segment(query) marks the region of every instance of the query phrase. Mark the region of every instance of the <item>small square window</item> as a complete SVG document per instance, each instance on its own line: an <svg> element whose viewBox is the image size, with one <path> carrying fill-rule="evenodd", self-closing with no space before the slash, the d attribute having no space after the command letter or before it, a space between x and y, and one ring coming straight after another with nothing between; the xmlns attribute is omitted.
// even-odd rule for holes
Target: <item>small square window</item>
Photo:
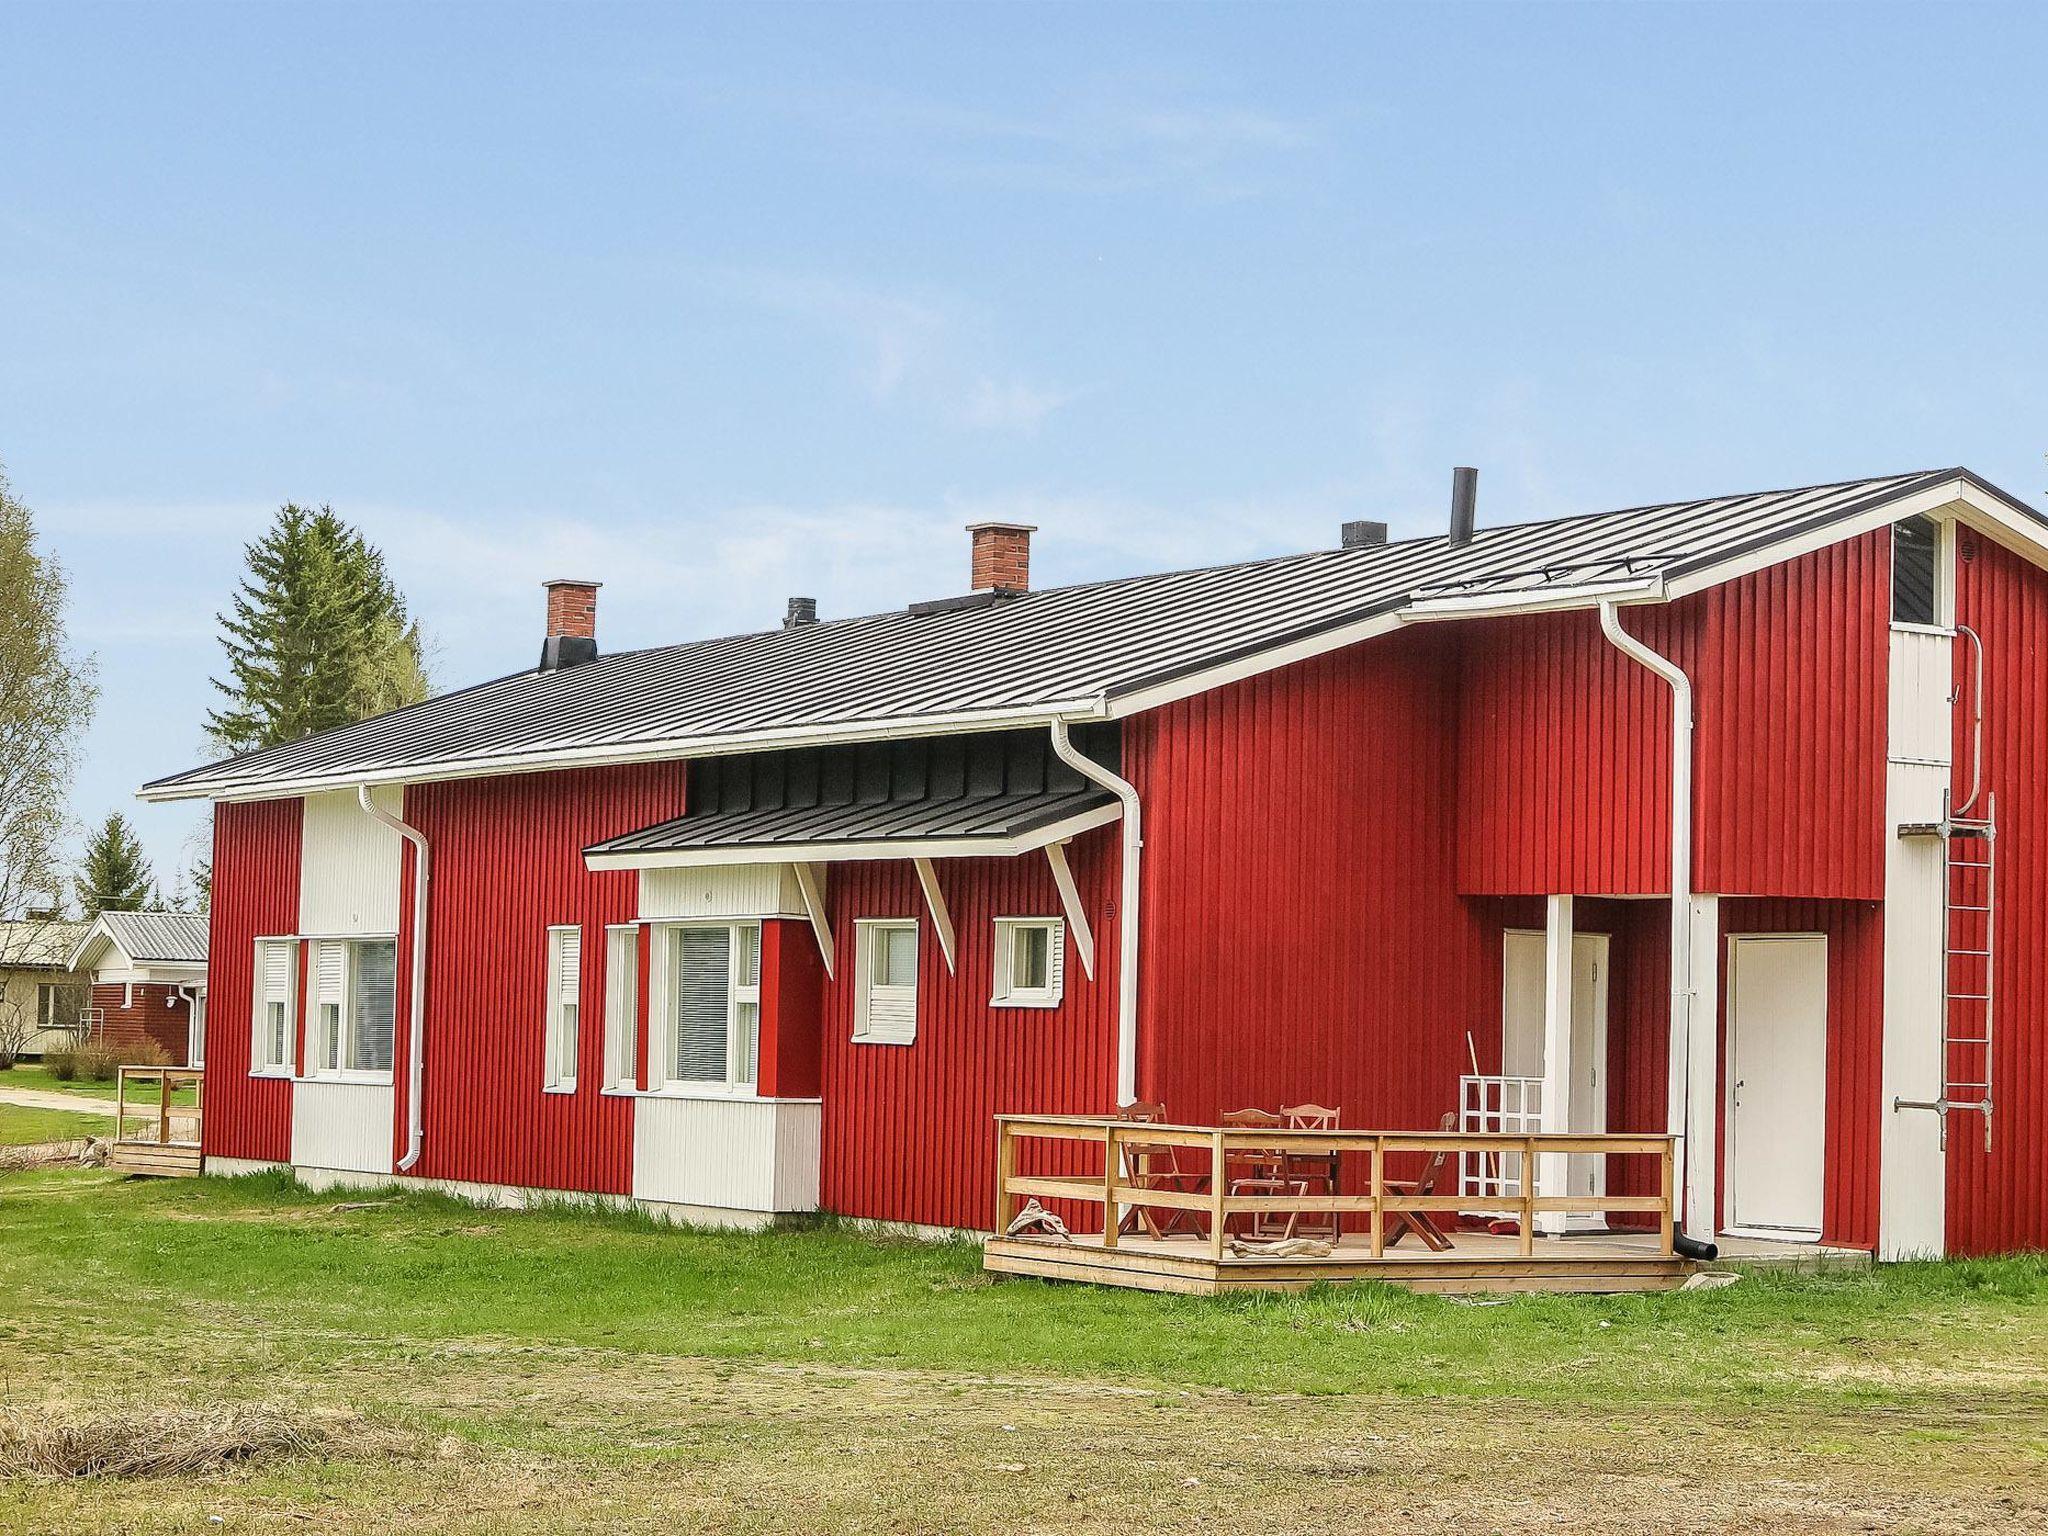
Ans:
<svg viewBox="0 0 2048 1536"><path fill-rule="evenodd" d="M918 929L915 921L859 920L856 925L857 973L863 981L856 998L855 1041L866 1043L911 1045L915 1041L917 1016Z"/></svg>
<svg viewBox="0 0 2048 1536"><path fill-rule="evenodd" d="M1063 995L1064 922L1055 918L1000 918L996 920L996 945L993 1006L1050 1008L1059 1006Z"/></svg>

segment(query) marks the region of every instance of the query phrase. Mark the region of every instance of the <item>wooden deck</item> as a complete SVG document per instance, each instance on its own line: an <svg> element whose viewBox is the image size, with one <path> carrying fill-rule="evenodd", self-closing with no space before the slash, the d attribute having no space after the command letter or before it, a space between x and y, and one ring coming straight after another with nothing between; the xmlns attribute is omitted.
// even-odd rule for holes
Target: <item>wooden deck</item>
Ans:
<svg viewBox="0 0 2048 1536"><path fill-rule="evenodd" d="M1558 1291L1599 1293L1673 1289L1703 1266L1661 1251L1656 1234L1607 1233L1536 1239L1532 1253L1523 1255L1518 1237L1462 1232L1453 1234L1454 1249L1439 1255L1408 1242L1373 1256L1368 1238L1347 1236L1327 1258L1214 1257L1205 1240L1191 1237L1158 1239L1126 1233L1106 1249L1099 1234L1081 1235L1066 1243L1051 1237L989 1238L984 1245L984 1265L989 1271L1176 1293L1209 1295L1236 1290L1299 1290L1318 1283L1373 1280L1436 1293Z"/></svg>
<svg viewBox="0 0 2048 1536"><path fill-rule="evenodd" d="M201 1139L204 1093L204 1069L122 1066L118 1073L115 1130L106 1165L110 1170L136 1176L167 1177L197 1177L203 1170ZM188 1084L194 1089L191 1105L174 1103L179 1088Z"/></svg>

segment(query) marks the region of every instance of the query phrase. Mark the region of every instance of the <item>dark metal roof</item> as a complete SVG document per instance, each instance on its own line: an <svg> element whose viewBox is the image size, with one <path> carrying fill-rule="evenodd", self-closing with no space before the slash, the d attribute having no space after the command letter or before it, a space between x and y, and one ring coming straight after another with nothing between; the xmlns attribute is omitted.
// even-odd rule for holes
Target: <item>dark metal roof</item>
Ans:
<svg viewBox="0 0 2048 1536"><path fill-rule="evenodd" d="M149 796L278 794L361 779L486 773L523 767L732 750L744 744L993 724L1113 708L1118 699L1217 665L1261 654L1400 609L1415 598L1507 593L1560 594L1625 579L1682 576L1834 524L1945 480L1966 479L2017 505L1962 470L1946 469L1787 490L1633 508L1554 521L1482 528L1462 547L1437 537L1085 584L915 615L901 611L612 655L564 671L517 673L339 730L151 782Z"/></svg>
<svg viewBox="0 0 2048 1536"><path fill-rule="evenodd" d="M798 807L684 816L594 846L585 852L594 856L707 849L738 849L831 844L979 840L1006 842L1115 804L1113 795L1098 788L957 799Z"/></svg>

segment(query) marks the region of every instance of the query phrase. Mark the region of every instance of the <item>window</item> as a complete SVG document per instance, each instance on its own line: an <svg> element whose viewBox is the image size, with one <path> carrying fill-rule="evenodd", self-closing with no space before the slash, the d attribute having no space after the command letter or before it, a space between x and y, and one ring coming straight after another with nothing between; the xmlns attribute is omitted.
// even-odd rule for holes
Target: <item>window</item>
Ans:
<svg viewBox="0 0 2048 1536"><path fill-rule="evenodd" d="M1892 623L1935 627L1949 623L1944 597L1946 585L1946 546L1942 525L1925 516L1913 516L1892 525Z"/></svg>
<svg viewBox="0 0 2048 1536"><path fill-rule="evenodd" d="M672 925L665 929L662 943L664 1011L662 1082L678 1087L751 1093L758 1076L760 929L759 923Z"/></svg>
<svg viewBox="0 0 2048 1536"><path fill-rule="evenodd" d="M636 1036L639 969L639 930L634 924L606 928L604 1089L631 1092L638 1087Z"/></svg>
<svg viewBox="0 0 2048 1536"><path fill-rule="evenodd" d="M75 982L38 983L37 1012L38 1030L77 1032L81 1030L81 1015L90 1002L87 987Z"/></svg>
<svg viewBox="0 0 2048 1536"><path fill-rule="evenodd" d="M293 1017L299 944L295 939L257 939L254 970L251 1071L257 1074L289 1074L293 1069L296 1043Z"/></svg>
<svg viewBox="0 0 2048 1536"><path fill-rule="evenodd" d="M916 1036L916 988L918 964L918 931L915 921L856 921L856 959L860 984L856 999L855 1042L910 1045Z"/></svg>
<svg viewBox="0 0 2048 1536"><path fill-rule="evenodd" d="M1031 918L997 918L993 1006L1051 1008L1059 1005L1063 992L1064 925L1061 919Z"/></svg>
<svg viewBox="0 0 2048 1536"><path fill-rule="evenodd" d="M395 941L391 939L316 941L313 946L312 1016L308 1042L311 1072L319 1075L388 1074L392 1068L395 1013Z"/></svg>
<svg viewBox="0 0 2048 1536"><path fill-rule="evenodd" d="M581 929L569 926L547 929L547 996L546 1001L544 1087L551 1092L573 1093L576 1087L579 1035L581 975Z"/></svg>

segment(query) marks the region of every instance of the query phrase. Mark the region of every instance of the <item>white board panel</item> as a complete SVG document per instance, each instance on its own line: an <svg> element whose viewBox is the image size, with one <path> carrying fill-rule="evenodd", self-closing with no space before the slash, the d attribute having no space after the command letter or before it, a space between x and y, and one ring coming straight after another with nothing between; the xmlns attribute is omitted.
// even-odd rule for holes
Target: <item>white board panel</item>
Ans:
<svg viewBox="0 0 2048 1536"><path fill-rule="evenodd" d="M396 1089L390 1084L297 1080L293 1084L291 1124L291 1161L294 1166L389 1174L393 1168L393 1131Z"/></svg>
<svg viewBox="0 0 2048 1536"><path fill-rule="evenodd" d="M645 870L640 873L639 915L642 920L686 918L802 918L807 914L791 866L782 864Z"/></svg>
<svg viewBox="0 0 2048 1536"><path fill-rule="evenodd" d="M1953 690L1953 640L1951 636L1894 628L1890 633L1888 756L1894 761L1949 764L1953 756L1951 694Z"/></svg>
<svg viewBox="0 0 2048 1536"><path fill-rule="evenodd" d="M312 935L389 935L397 933L402 840L399 834L375 821L362 809L353 790L305 796L303 803L301 878L299 932ZM402 788L386 787L373 791L378 805L397 816L402 806Z"/></svg>
<svg viewBox="0 0 2048 1536"><path fill-rule="evenodd" d="M820 1106L813 1102L647 1096L636 1099L632 1195L637 1199L698 1206L766 1212L805 1211L816 1209L820 1147Z"/></svg>

